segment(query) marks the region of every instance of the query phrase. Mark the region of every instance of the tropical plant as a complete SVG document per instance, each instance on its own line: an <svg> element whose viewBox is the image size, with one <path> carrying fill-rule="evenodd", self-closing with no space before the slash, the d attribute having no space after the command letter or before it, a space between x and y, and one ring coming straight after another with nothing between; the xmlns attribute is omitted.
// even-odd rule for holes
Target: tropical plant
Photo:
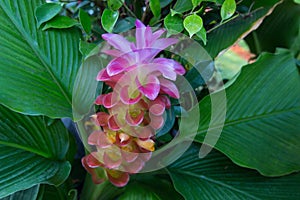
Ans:
<svg viewBox="0 0 300 200"><path fill-rule="evenodd" d="M300 194L300 60L300 0L236 0L87 0L80 1L58 0L47 1L37 0L1 0L0 5L0 164L0 199L26 200L47 199L92 199L237 199L300 199Z"/></svg>

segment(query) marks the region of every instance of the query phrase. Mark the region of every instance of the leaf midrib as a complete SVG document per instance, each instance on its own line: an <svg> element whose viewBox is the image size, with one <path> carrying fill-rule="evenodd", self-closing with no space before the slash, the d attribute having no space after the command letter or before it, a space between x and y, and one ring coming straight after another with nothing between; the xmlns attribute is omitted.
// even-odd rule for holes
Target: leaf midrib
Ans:
<svg viewBox="0 0 300 200"><path fill-rule="evenodd" d="M27 43L30 48L31 48L38 58L47 71L50 75L53 80L58 87L65 98L70 105L72 105L71 100L67 94L67 92L65 92L61 84L55 76L51 69L49 62L49 61L45 56L40 50L40 48L35 48L34 44L38 42L36 41L28 35L24 28L17 22L12 14L5 4L4 2L0 1L0 5L10 20L21 34Z"/></svg>
<svg viewBox="0 0 300 200"><path fill-rule="evenodd" d="M179 171L175 170L175 174L176 173L184 175L191 176L193 178L197 178L202 179L204 180L220 186L224 187L233 191L238 192L248 197L250 197L257 200L260 200L260 198L253 196L253 195L246 192L242 190L236 188L230 185L224 183L220 181L207 177L203 175L199 175L185 170ZM170 171L172 171L171 169Z"/></svg>
<svg viewBox="0 0 300 200"><path fill-rule="evenodd" d="M15 148L20 149L25 151L30 152L43 157L48 159L52 156L47 153L34 148L18 144L10 142L4 141L0 141L0 145L4 145L6 146Z"/></svg>
<svg viewBox="0 0 300 200"><path fill-rule="evenodd" d="M218 125L211 127L209 127L209 130L211 130L223 128L230 126L233 126L237 124L243 123L260 119L268 118L271 117L285 113L291 112L295 111L300 110L300 106L298 107L294 107L289 109L274 111L276 112L271 112L264 114L259 115L255 115L248 117L237 119L229 121L225 121L224 125ZM197 134L199 134L206 133L208 129L207 130L207 126L206 128L200 129Z"/></svg>

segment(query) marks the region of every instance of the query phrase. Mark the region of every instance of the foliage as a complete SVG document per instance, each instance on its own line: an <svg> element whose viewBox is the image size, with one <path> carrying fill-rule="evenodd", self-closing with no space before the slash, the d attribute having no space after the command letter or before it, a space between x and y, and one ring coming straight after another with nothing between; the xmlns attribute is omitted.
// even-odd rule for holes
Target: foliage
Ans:
<svg viewBox="0 0 300 200"><path fill-rule="evenodd" d="M119 0L52 1L47 3L41 0L1 0L0 5L0 49L0 199L26 200L31 199L176 199L300 199L300 180L299 176L300 164L300 77L299 73L300 47L300 5L298 0L267 0L263 1L245 0L151 0L147 1ZM77 123L80 132L91 124L81 122L91 110L107 109L100 106L90 106L98 95L111 92L111 87L96 81L97 73L107 65L98 47L104 44L102 37L104 33L124 33L134 28L137 18L154 29L165 28L167 32L166 37L171 37L183 34L196 41L199 46L207 51L207 55L202 55L188 46L181 46L179 51L189 56L183 57L163 50L158 56L176 60L188 71L184 77L191 87L192 92L186 88L182 96L194 94L197 102L191 111L181 105L180 99L171 98L171 108L164 113L166 125L158 131L153 139L158 150L169 144L178 137L186 142L195 139L183 156L172 155L172 149L179 148L181 144L175 144L170 149L169 158L179 158L170 165L158 171L132 175L130 182L125 187L117 188L107 181L96 186L92 181L90 175L86 175L80 161L84 153L82 143L87 144L87 138L80 138L74 126L71 135L60 119L70 118ZM189 122L198 126L196 136L181 133L180 125L193 111L200 112L201 120ZM241 40L246 41L250 51L243 48L247 53L246 59L232 48ZM209 155L199 158L199 149L205 150L200 156L213 148ZM204 63L197 63L197 58L206 58ZM198 67L203 70L201 74L197 72ZM216 61L215 68L212 61Z"/></svg>

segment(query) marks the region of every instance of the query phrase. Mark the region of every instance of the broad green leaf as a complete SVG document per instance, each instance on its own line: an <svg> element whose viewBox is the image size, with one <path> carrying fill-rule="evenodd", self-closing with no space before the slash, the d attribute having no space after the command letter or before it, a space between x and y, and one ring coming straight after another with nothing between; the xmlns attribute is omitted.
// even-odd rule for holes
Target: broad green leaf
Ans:
<svg viewBox="0 0 300 200"><path fill-rule="evenodd" d="M158 0L149 0L149 5L152 12L155 17L156 17L160 16L161 10L160 1Z"/></svg>
<svg viewBox="0 0 300 200"><path fill-rule="evenodd" d="M55 17L46 23L42 30L44 31L51 28L57 29L61 29L70 28L78 24L79 23L75 20L71 18L64 16L57 16Z"/></svg>
<svg viewBox="0 0 300 200"><path fill-rule="evenodd" d="M74 85L73 98L73 108L74 120L77 121L81 119L85 115L89 113L91 109L94 105L94 102L96 98L98 93L100 92L96 90L101 90L102 88L102 82L100 82L96 81L95 77L99 71L103 68L103 65L101 59L96 55L86 58L86 59L82 64L80 69L79 69L77 77Z"/></svg>
<svg viewBox="0 0 300 200"><path fill-rule="evenodd" d="M122 188L116 187L113 185L107 180L100 184L94 184L90 175L88 173L85 179L84 185L81 193L80 200L89 200L96 199L94 200L101 199L115 199L123 192L125 188L123 186Z"/></svg>
<svg viewBox="0 0 300 200"><path fill-rule="evenodd" d="M203 26L203 22L201 17L195 14L188 16L184 19L183 23L184 27L188 32L190 37L191 37L195 34L200 31Z"/></svg>
<svg viewBox="0 0 300 200"><path fill-rule="evenodd" d="M92 33L91 32L91 27L92 25L90 16L82 9L80 9L79 12L79 20L82 27L84 31L88 34Z"/></svg>
<svg viewBox="0 0 300 200"><path fill-rule="evenodd" d="M300 10L300 5L295 4L290 0L286 0L275 8L273 13L268 17L265 20L258 29L246 38L246 40L249 44L251 51L257 54L264 51L275 52L277 47L289 48L294 50L294 52L299 51L300 47L300 14L299 16Z"/></svg>
<svg viewBox="0 0 300 200"><path fill-rule="evenodd" d="M97 45L93 43L90 43L80 40L79 46L79 50L84 57L88 55Z"/></svg>
<svg viewBox="0 0 300 200"><path fill-rule="evenodd" d="M294 0L295 3L300 4L300 0Z"/></svg>
<svg viewBox="0 0 300 200"><path fill-rule="evenodd" d="M33 11L37 7L42 4L43 0L33 0L29 1L23 0L4 0L0 2L0 21L1 25L0 29L1 33L0 42L0 46L1 50L0 55L0 102L16 111L33 115L46 115L54 118L65 117L72 117L72 105L71 107L73 85L77 71L80 65L79 41L80 33L76 30L50 30L46 31L38 30L36 24Z"/></svg>
<svg viewBox="0 0 300 200"><path fill-rule="evenodd" d="M179 13L183 13L192 9L193 8L193 4L192 4L191 0L177 0L175 6L174 4L173 10Z"/></svg>
<svg viewBox="0 0 300 200"><path fill-rule="evenodd" d="M32 117L16 113L0 105L0 198L11 194L17 191L27 189L41 183L57 185L61 184L68 176L70 171L70 164L65 159L69 144L68 141L68 134L63 124L59 121L54 122L51 126L47 126L45 117Z"/></svg>
<svg viewBox="0 0 300 200"><path fill-rule="evenodd" d="M164 25L167 30L170 34L174 34L182 32L184 29L183 25L183 21L182 17L181 17L177 15L173 16L170 14L169 14L165 17L164 21Z"/></svg>
<svg viewBox="0 0 300 200"><path fill-rule="evenodd" d="M300 199L300 173L278 178L270 178L264 177L255 171L239 167L230 161L227 157L216 151L209 153L205 158L199 159L198 155L199 147L198 145L192 145L188 151L168 168L176 190L189 200L208 199L220 200L227 199L238 199L242 200L259 199Z"/></svg>
<svg viewBox="0 0 300 200"><path fill-rule="evenodd" d="M31 188L24 190L13 193L13 194L3 198L0 199L2 200L35 200L37 197L39 190L39 185L36 185Z"/></svg>
<svg viewBox="0 0 300 200"><path fill-rule="evenodd" d="M121 195L118 199L121 200L137 200L141 199L148 200L160 200L160 199L156 194L151 191L150 191L146 188L137 183L133 184L131 184L131 187L126 187L128 188L125 192L125 193Z"/></svg>
<svg viewBox="0 0 300 200"><path fill-rule="evenodd" d="M119 12L117 11L113 11L109 9L105 9L101 17L101 23L104 30L110 33L111 33L117 21L119 16Z"/></svg>
<svg viewBox="0 0 300 200"><path fill-rule="evenodd" d="M221 15L222 21L227 19L231 17L235 12L236 8L236 4L235 0L225 0L223 4L222 3L221 11Z"/></svg>
<svg viewBox="0 0 300 200"><path fill-rule="evenodd" d="M58 13L59 14L62 9L62 4L52 3L46 3L41 5L35 9L35 15L37 22L37 27L39 28L43 23L48 21L55 17Z"/></svg>
<svg viewBox="0 0 300 200"><path fill-rule="evenodd" d="M202 41L205 46L207 42L207 34L205 28L201 28L200 31L199 30L196 34Z"/></svg>
<svg viewBox="0 0 300 200"><path fill-rule="evenodd" d="M112 10L118 10L121 6L122 8L122 6L124 2L124 0L107 0L108 7Z"/></svg>
<svg viewBox="0 0 300 200"><path fill-rule="evenodd" d="M229 80L235 77L240 71L242 67L243 66L249 63L248 62L245 58L243 58L232 50L230 49L223 54L219 56L215 59L215 66L218 71L219 71L223 79L225 79Z"/></svg>
<svg viewBox="0 0 300 200"><path fill-rule="evenodd" d="M266 3L262 5L257 9L252 12L247 16L243 17L244 16L239 16L233 20L226 23L215 29L211 31L208 31L207 36L207 45L204 47L213 58L214 58L219 54L224 51L235 43L239 40L247 36L248 34L259 26L267 15L272 12L275 7L280 0L274 0L274 2ZM266 1L261 1L257 2L262 4Z"/></svg>
<svg viewBox="0 0 300 200"><path fill-rule="evenodd" d="M192 3L194 8L198 6L203 0L192 0Z"/></svg>
<svg viewBox="0 0 300 200"><path fill-rule="evenodd" d="M38 195L37 200L73 200L77 199L72 198L73 196L77 194L73 194L73 192L69 192L69 188L71 188L66 185L69 185L65 183L57 187L50 185L41 185L40 188Z"/></svg>
<svg viewBox="0 0 300 200"><path fill-rule="evenodd" d="M280 53L274 54L265 53L254 63L243 67L241 73L233 85L226 89L227 103L226 119L224 124L210 123L211 107L210 97L204 98L200 103L200 107L201 113L205 113L201 120L196 141L203 142L205 134L209 128L212 131L219 128L223 128L222 133L215 147L217 149L224 153L239 165L250 168L256 169L262 174L268 176L279 176L295 172L300 170L300 136L299 132L300 128L300 76L293 57L289 51L281 50ZM225 101L217 97L222 93L218 92L210 95L219 101ZM206 143L211 144L210 139L217 137L212 134L207 136ZM215 107L216 114L224 107ZM216 105L222 105L221 102L216 102Z"/></svg>

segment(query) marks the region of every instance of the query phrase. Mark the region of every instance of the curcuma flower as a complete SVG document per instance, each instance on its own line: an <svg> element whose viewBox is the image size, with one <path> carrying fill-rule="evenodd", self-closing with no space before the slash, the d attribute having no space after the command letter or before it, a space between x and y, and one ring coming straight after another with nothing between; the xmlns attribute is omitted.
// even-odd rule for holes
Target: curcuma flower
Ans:
<svg viewBox="0 0 300 200"><path fill-rule="evenodd" d="M88 138L88 144L93 145L95 150L82 159L82 164L91 175L95 183L101 183L106 179L97 173L97 168L101 168L105 169L106 177L116 186L120 187L124 186L128 183L130 174L138 173L150 158L152 153L155 149L155 143L154 139L155 133L164 125L164 112L171 107L170 98L179 98L179 92L174 82L177 76L185 74L185 69L177 62L171 59L163 58L156 58L159 52L176 43L178 41L173 38L160 38L165 30L159 30L153 33L150 27L137 20L136 25L135 43L130 42L120 35L116 34L103 34L102 37L115 49L105 50L104 53L113 57L106 67L99 72L96 79L105 83L112 88L112 92L100 95L95 99L95 104L105 107L107 112L98 112L93 117L95 124L99 128L92 133Z"/></svg>

